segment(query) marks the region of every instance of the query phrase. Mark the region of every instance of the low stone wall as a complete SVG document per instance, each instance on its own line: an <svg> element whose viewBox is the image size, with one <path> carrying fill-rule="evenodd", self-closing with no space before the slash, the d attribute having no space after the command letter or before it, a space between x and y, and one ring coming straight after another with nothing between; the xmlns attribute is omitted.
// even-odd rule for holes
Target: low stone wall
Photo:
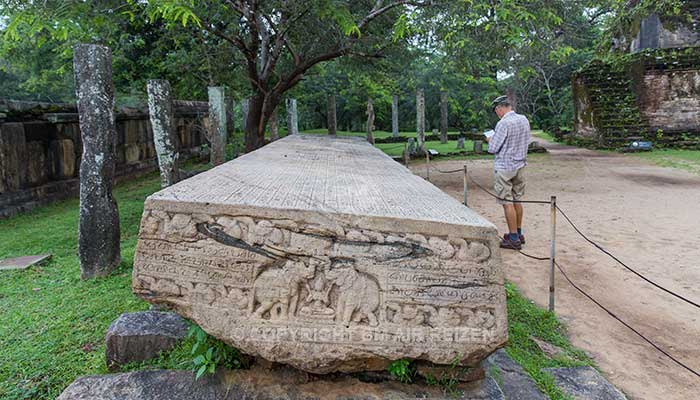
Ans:
<svg viewBox="0 0 700 400"><path fill-rule="evenodd" d="M1 100L0 105L0 218L5 218L28 209L60 199L77 195L79 186L78 172L82 150L82 145L77 111L74 104L57 104ZM147 109L133 108L123 108L117 111L116 171L118 179L132 177L157 169L155 148ZM201 145L205 143L204 128L207 122L208 104L204 102L175 101L176 128L182 159L201 155Z"/></svg>

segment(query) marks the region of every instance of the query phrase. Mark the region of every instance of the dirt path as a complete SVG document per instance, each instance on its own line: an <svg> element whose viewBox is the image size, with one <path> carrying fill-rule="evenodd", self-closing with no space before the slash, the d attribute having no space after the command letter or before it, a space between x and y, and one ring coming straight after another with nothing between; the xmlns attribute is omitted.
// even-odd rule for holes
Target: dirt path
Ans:
<svg viewBox="0 0 700 400"><path fill-rule="evenodd" d="M528 185L526 199L548 200L551 195L557 195L560 206L588 236L656 282L700 303L700 177L684 171L653 166L639 159L551 144L547 144L550 154L531 158L527 172ZM627 322L686 364L700 371L700 310L670 296L649 285L589 245L558 216L557 237L557 257L573 281ZM574 290L558 272L556 278L556 312L566 323L574 345L585 350L592 356L608 378L632 399L675 400L700 399L700 379L675 364ZM545 308L548 300L548 263L529 259L513 251L503 251L507 278L516 283L523 293ZM525 205L526 252L547 257L549 250L549 205ZM470 185L470 206L496 224L501 231L506 230L502 208L474 185ZM443 175L431 172L431 182L462 201L462 174ZM468 160L470 174L483 186L492 187L492 160ZM443 170L459 168L465 161L448 161L437 164ZM413 172L424 175L424 166L417 165Z"/></svg>

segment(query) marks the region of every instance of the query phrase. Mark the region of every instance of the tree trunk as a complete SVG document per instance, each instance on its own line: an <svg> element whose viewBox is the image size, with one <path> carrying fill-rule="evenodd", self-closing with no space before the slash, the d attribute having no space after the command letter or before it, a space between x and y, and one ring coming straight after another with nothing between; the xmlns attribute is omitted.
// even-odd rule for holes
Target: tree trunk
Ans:
<svg viewBox="0 0 700 400"><path fill-rule="evenodd" d="M422 154L424 149L425 135L425 127L426 123L425 118L425 101L424 90L421 88L417 89L416 100L417 138L418 152Z"/></svg>
<svg viewBox="0 0 700 400"><path fill-rule="evenodd" d="M279 139L279 129L278 116L277 107L275 107L269 121L270 131L270 142L275 141Z"/></svg>
<svg viewBox="0 0 700 400"><path fill-rule="evenodd" d="M269 116L265 119L263 114L264 94L257 94L249 98L247 118L246 121L245 146L246 153L256 150L264 145L264 139L265 129Z"/></svg>

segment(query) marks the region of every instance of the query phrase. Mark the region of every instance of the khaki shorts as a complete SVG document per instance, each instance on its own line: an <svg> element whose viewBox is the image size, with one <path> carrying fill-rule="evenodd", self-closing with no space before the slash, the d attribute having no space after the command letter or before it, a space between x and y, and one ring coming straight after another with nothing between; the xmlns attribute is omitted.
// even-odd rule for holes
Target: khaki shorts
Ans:
<svg viewBox="0 0 700 400"><path fill-rule="evenodd" d="M521 200L524 195L526 182L525 181L524 171L525 167L523 167L515 171L495 171L494 184L495 193L498 197L508 201L498 200L496 201L500 204L509 204L514 200Z"/></svg>

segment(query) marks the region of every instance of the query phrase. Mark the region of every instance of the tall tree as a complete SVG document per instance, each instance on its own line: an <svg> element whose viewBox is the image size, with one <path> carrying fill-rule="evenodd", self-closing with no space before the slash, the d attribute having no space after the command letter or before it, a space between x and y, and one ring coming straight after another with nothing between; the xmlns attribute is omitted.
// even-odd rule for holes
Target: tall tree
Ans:
<svg viewBox="0 0 700 400"><path fill-rule="evenodd" d="M263 145L265 128L270 117L286 92L298 84L309 70L318 64L350 54L372 55L391 44L397 30L402 29L403 15L412 12L415 8L432 4L432 0L347 0L315 0L301 1L279 0L228 0L223 2L200 0L151 0L148 11L151 17L160 17L171 22L189 23L203 35L217 37L227 42L243 57L251 92L250 105L246 126L246 150L251 151Z"/></svg>

